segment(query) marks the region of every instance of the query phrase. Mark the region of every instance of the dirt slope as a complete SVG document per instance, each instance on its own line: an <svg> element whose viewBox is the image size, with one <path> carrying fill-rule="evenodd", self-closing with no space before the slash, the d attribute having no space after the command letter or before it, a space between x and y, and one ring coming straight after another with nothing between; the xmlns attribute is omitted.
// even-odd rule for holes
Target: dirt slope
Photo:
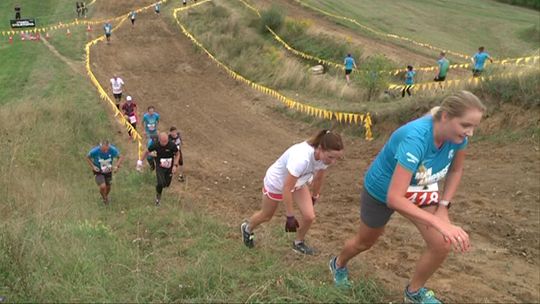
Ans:
<svg viewBox="0 0 540 304"><path fill-rule="evenodd" d="M291 144L309 136L314 130L286 118L270 108L277 103L232 80L191 44L170 21L170 16L157 16L151 12L140 14L135 29L127 23L113 35L112 45L98 44L92 51L93 70L104 87L113 73L118 71L126 83L127 90L143 109L152 104L162 116L162 129L175 125L180 128L185 139L185 153L188 181L184 184L174 182L173 189L165 194L165 206L172 191L183 199L187 208L202 209L230 224L230 240L242 246L237 232L239 223L259 207L261 181L267 167ZM539 302L539 203L538 182L540 175L539 146L513 145L499 147L485 142L471 146L464 179L451 211L453 219L470 232L475 249L467 255L453 255L427 285L436 289L446 302ZM358 203L359 185L364 172L383 144L378 141L367 143L357 138L346 138L346 159L330 170L328 182L323 189L323 197L317 206L318 220L309 235L309 241L321 250L321 256L305 259L293 254L286 243L271 236L271 227L282 226L283 209L271 223L258 230L258 250L274 250L293 263L307 263L325 268L329 256L338 252L344 241L354 233L358 222ZM374 277L383 282L390 292L389 301L398 301L423 245L411 223L396 215L389 225L386 233L374 249L359 256L350 265L352 278ZM120 12L130 0L109 1L107 10ZM332 282L329 275L320 281ZM171 1L170 5L180 5L180 1Z"/></svg>

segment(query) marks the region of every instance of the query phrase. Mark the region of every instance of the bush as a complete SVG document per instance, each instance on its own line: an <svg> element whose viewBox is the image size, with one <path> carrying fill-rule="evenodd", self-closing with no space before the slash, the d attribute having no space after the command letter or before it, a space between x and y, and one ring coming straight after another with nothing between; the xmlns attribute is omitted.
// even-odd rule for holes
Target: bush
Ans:
<svg viewBox="0 0 540 304"><path fill-rule="evenodd" d="M498 102L497 106L500 106L505 103L508 103L523 107L526 109L539 108L540 106L540 74L539 70L523 76L517 76L509 79L505 78L496 78L485 80L483 85L468 89L483 99L488 99Z"/></svg>
<svg viewBox="0 0 540 304"><path fill-rule="evenodd" d="M359 64L360 74L359 82L366 90L367 94L366 98L369 102L373 97L378 95L383 90L388 86L389 79L389 75L386 73L379 73L379 71L391 69L392 65L388 58L383 55L376 55L366 59L365 61Z"/></svg>
<svg viewBox="0 0 540 304"><path fill-rule="evenodd" d="M283 25L284 21L284 16L281 10L276 6L272 6L270 9L266 10L261 13L261 21L259 30L263 34L267 33L266 25L267 26L276 32L280 30Z"/></svg>

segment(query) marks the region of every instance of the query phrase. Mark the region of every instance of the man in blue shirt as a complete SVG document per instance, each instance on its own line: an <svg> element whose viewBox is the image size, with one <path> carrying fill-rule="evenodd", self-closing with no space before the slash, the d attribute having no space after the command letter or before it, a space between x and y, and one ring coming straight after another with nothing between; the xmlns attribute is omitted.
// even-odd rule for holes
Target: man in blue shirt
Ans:
<svg viewBox="0 0 540 304"><path fill-rule="evenodd" d="M99 188L105 206L109 204L108 194L110 193L113 173L117 172L122 162L124 157L120 156L120 152L115 146L110 144L108 140L102 140L99 145L91 149L87 155L87 161L91 168L95 176L95 180ZM114 158L119 158L118 163L113 167L113 162Z"/></svg>
<svg viewBox="0 0 540 304"><path fill-rule="evenodd" d="M405 86L402 91L402 98L404 98L406 92L410 97L411 95L411 94L410 90L414 84L414 78L416 74L416 71L413 70L413 66L409 65L408 64L407 69L405 76Z"/></svg>
<svg viewBox="0 0 540 304"><path fill-rule="evenodd" d="M350 75L352 71L353 67L356 68L357 68L354 58L351 57L353 56L349 53L345 59L344 58L345 72L347 83L348 85L350 82Z"/></svg>
<svg viewBox="0 0 540 304"><path fill-rule="evenodd" d="M107 42L108 45L110 42L110 37L112 33L112 25L109 20L104 26L104 30Z"/></svg>
<svg viewBox="0 0 540 304"><path fill-rule="evenodd" d="M158 127L160 116L156 111L155 113L155 109L152 105L148 107L148 112L143 115L143 121L145 132L147 138L157 137L158 133Z"/></svg>
<svg viewBox="0 0 540 304"><path fill-rule="evenodd" d="M479 77L483 71L486 59L489 59L492 64L493 60L487 52L485 52L485 48L482 46L480 46L478 52L473 56L472 60L474 64L473 73L473 77Z"/></svg>

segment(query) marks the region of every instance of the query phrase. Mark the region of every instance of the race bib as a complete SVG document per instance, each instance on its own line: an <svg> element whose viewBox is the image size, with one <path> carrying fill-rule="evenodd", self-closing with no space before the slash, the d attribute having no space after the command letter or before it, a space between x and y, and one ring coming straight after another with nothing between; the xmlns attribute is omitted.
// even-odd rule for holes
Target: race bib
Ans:
<svg viewBox="0 0 540 304"><path fill-rule="evenodd" d="M167 168L165 169L171 168L172 164L172 158L163 158L161 159L160 160L160 166L163 168Z"/></svg>
<svg viewBox="0 0 540 304"><path fill-rule="evenodd" d="M154 131L156 127L156 125L154 124L148 124L147 127L149 131Z"/></svg>
<svg viewBox="0 0 540 304"><path fill-rule="evenodd" d="M135 115L131 116L129 116L129 122L132 123L132 124L137 122L137 119Z"/></svg>
<svg viewBox="0 0 540 304"><path fill-rule="evenodd" d="M416 205L421 206L426 206L439 203L439 198L438 185L437 183L433 183L425 186L411 186L407 189L406 198L408 199Z"/></svg>
<svg viewBox="0 0 540 304"><path fill-rule="evenodd" d="M112 170L112 165L108 164L104 164L106 165L101 165L101 172L104 173L110 173Z"/></svg>

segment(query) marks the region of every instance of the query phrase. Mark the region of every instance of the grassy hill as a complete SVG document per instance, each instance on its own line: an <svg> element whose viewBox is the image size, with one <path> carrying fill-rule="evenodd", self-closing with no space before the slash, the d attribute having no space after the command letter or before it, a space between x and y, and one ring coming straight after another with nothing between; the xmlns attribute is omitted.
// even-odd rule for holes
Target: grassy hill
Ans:
<svg viewBox="0 0 540 304"><path fill-rule="evenodd" d="M523 56L538 48L540 40L540 21L537 11L488 0L428 0L424 1L406 0L399 1L385 0L376 1L362 0L337 0L333 1L313 0L301 0L301 1L333 13L355 19L378 30L407 37L436 46L472 55L480 45L484 45L492 55L499 58ZM347 26L356 27L349 23L343 22Z"/></svg>
<svg viewBox="0 0 540 304"><path fill-rule="evenodd" d="M42 43L17 41L12 44L2 41L0 45L0 132L2 139L0 150L0 294L11 302L123 302L178 301L259 302L263 301L346 302L378 301L382 291L372 282L359 283L351 293L341 293L330 284L326 265L306 267L304 263L288 264L276 252L248 251L240 242L235 224L234 234L228 224L204 215L204 210L185 212L184 205L197 205L168 192L161 208L153 207L154 177L149 171L143 174L135 172L132 162L128 162L115 177L111 197L111 207L103 207L96 186L84 158L87 152L99 139L110 138L125 153L136 153L124 136L115 136L117 128L87 78L75 72ZM85 44L86 35L57 36L54 44L60 53L82 66L82 49L76 46ZM71 8L71 1L39 1L34 8L28 3L27 11L62 14ZM2 9L0 18L6 19L9 11ZM276 235L283 235L282 229L276 228ZM2 8L11 6L2 1Z"/></svg>

